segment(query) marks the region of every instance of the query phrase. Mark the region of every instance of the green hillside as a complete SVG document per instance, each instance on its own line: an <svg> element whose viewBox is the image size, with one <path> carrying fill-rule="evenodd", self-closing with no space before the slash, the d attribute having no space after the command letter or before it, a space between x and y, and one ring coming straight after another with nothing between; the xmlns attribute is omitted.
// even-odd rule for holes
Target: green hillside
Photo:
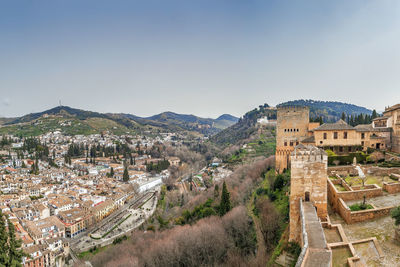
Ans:
<svg viewBox="0 0 400 267"><path fill-rule="evenodd" d="M317 118L322 117L324 122L334 122L340 119L343 112L348 116L355 116L361 114L365 114L370 115L372 114L372 110L359 106L351 104L333 101L328 101L306 100L293 100L295 101L290 101L279 104L277 107L284 106L306 106L310 108L310 118Z"/></svg>
<svg viewBox="0 0 400 267"><path fill-rule="evenodd" d="M209 135L214 134L234 124L238 119L228 114L224 114L217 119L201 118L193 115L179 114L171 112L166 112L147 118L143 118L129 114L103 113L82 110L64 106L60 106L41 112L28 114L24 116L16 118L4 118L0 119L0 134L6 134L6 133L26 136L37 135L50 131L59 130L66 134L82 134L86 135L96 133L103 131L109 131L115 134L138 133L149 131L153 133L162 132L191 132L195 134L200 134Z"/></svg>
<svg viewBox="0 0 400 267"><path fill-rule="evenodd" d="M12 134L20 136L35 136L46 133L50 131L60 131L68 135L75 135L79 134L84 135L99 133L103 131L108 131L119 135L128 133L135 134L135 129L127 127L105 118L90 118L82 120L76 118L60 117L49 117L45 118L41 118L28 122L10 125L4 125L0 127L0 134Z"/></svg>

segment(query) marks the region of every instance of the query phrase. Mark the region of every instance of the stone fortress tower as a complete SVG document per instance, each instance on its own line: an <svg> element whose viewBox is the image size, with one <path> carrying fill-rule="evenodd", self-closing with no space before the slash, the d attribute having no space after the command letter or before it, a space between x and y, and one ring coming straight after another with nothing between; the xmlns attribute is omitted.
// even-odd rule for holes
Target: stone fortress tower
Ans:
<svg viewBox="0 0 400 267"><path fill-rule="evenodd" d="M276 163L276 169L278 173L282 173L286 169L290 168L290 154L299 143L308 136L309 118L309 107L294 106L292 107L279 107L277 110L277 117L276 140L276 153L275 157Z"/></svg>
<svg viewBox="0 0 400 267"><path fill-rule="evenodd" d="M328 212L327 211L327 165L328 157L325 151L314 146L309 145L307 146L300 144L294 148L294 150L291 154L291 174L290 197L290 234L289 239L297 242L300 244L302 229L301 230L300 209L300 205L299 200L301 199L305 202L310 202L316 209L317 215L321 221L326 221Z"/></svg>

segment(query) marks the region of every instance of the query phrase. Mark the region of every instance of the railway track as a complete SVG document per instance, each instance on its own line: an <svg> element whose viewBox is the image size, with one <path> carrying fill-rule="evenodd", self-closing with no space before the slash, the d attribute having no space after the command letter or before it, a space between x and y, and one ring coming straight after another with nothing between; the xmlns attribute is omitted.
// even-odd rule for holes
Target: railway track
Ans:
<svg viewBox="0 0 400 267"><path fill-rule="evenodd" d="M147 192L147 193L139 198L140 199L135 200L135 202L128 207L131 209L137 209L144 203L149 199L155 195L155 192Z"/></svg>

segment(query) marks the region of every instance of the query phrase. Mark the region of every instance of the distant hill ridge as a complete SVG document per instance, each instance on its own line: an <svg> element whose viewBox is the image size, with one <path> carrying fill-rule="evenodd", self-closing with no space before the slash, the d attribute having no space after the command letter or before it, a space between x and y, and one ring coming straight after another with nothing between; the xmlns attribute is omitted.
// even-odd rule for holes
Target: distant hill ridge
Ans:
<svg viewBox="0 0 400 267"><path fill-rule="evenodd" d="M95 112L72 108L68 106L58 106L42 112L32 113L17 118L5 120L3 125L12 125L31 122L43 117L45 115L52 115L75 118L81 120L85 120L93 118L97 118L111 120L119 124L129 128L134 127L138 128L138 124L143 125L149 125L175 131L186 130L199 132L207 135L215 133L236 123L239 119L231 115L227 114L222 115L216 119L198 117L194 115L180 114L169 112L162 113L149 117L141 117L130 114L118 113L103 113Z"/></svg>

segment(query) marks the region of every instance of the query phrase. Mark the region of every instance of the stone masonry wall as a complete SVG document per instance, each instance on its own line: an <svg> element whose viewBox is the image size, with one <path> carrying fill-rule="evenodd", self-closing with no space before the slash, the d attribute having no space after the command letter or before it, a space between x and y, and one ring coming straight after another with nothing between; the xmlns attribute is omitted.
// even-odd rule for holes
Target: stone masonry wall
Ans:
<svg viewBox="0 0 400 267"><path fill-rule="evenodd" d="M318 217L325 221L327 214L327 156L325 152L314 147L314 150L300 149L296 148L291 157L291 176L290 211L290 234L289 239L299 242L301 230L300 227L300 217L298 203L299 199L303 199L304 202L308 196L310 202L316 207Z"/></svg>
<svg viewBox="0 0 400 267"><path fill-rule="evenodd" d="M338 191L334 185L334 183L337 184L342 184L342 187L346 185L345 181L342 179L334 180L328 179L328 199L333 209L333 210L338 211L340 207L339 199L342 199L344 201L348 201L359 200L363 199L364 195L368 198L376 197L379 196L383 196L383 189L374 185L373 184L374 188L370 189L359 190L347 191Z"/></svg>
<svg viewBox="0 0 400 267"><path fill-rule="evenodd" d="M309 109L306 107L280 107L277 111L276 145L276 170L280 173L285 169L289 169L290 158L290 154L294 149L295 146L308 135L309 113Z"/></svg>
<svg viewBox="0 0 400 267"><path fill-rule="evenodd" d="M391 210L394 207L376 208L367 210L359 211L354 211L352 212L341 198L340 197L338 204L338 212L345 221L347 224L351 224L368 220L371 220L380 217L389 215Z"/></svg>
<svg viewBox="0 0 400 267"><path fill-rule="evenodd" d="M383 189L389 193L390 194L399 193L400 191L400 183L388 183L384 182L383 185Z"/></svg>

